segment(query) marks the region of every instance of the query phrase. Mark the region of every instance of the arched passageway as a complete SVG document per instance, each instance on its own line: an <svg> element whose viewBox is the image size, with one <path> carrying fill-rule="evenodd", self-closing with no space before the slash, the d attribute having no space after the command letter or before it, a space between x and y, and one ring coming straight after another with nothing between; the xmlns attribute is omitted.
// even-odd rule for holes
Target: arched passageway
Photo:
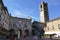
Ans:
<svg viewBox="0 0 60 40"><path fill-rule="evenodd" d="M15 36L15 32L14 29L12 29L8 32L10 32L9 37L10 40L13 40Z"/></svg>
<svg viewBox="0 0 60 40"><path fill-rule="evenodd" d="M27 30L24 31L26 36L29 36L29 30L25 29Z"/></svg>
<svg viewBox="0 0 60 40"><path fill-rule="evenodd" d="M32 30L32 35L35 36L35 30Z"/></svg>
<svg viewBox="0 0 60 40"><path fill-rule="evenodd" d="M10 32L11 35L15 35L15 33L14 29L11 29Z"/></svg>

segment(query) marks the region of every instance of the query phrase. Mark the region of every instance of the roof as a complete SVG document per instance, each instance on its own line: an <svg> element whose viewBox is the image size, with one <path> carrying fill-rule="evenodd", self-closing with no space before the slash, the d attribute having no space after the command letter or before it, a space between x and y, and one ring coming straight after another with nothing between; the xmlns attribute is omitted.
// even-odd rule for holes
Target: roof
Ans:
<svg viewBox="0 0 60 40"><path fill-rule="evenodd" d="M30 19L24 18L16 17L10 16L12 18L21 19L28 20L32 20Z"/></svg>
<svg viewBox="0 0 60 40"><path fill-rule="evenodd" d="M46 23L39 22L37 21L33 21L33 23L45 24Z"/></svg>
<svg viewBox="0 0 60 40"><path fill-rule="evenodd" d="M56 21L54 20L59 20L60 18L60 17L47 21L49 22Z"/></svg>

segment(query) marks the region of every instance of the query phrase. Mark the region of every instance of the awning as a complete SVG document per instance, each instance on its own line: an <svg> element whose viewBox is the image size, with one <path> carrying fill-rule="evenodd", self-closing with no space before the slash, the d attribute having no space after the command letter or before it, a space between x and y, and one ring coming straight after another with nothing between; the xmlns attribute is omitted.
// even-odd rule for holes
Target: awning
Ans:
<svg viewBox="0 0 60 40"><path fill-rule="evenodd" d="M46 32L43 34L60 34L60 31L55 31L53 32Z"/></svg>

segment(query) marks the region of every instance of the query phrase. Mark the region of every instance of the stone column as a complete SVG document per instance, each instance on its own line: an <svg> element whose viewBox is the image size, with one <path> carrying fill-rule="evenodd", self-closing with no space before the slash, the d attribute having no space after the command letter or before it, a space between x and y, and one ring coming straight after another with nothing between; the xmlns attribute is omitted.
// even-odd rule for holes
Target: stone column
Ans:
<svg viewBox="0 0 60 40"><path fill-rule="evenodd" d="M20 31L18 31L18 40L20 37Z"/></svg>

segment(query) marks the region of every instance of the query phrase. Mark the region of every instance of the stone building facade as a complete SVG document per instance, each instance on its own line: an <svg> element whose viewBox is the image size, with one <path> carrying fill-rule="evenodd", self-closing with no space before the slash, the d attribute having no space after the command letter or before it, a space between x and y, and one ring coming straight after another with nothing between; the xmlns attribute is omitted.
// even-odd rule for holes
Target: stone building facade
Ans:
<svg viewBox="0 0 60 40"><path fill-rule="evenodd" d="M12 34L16 34L18 37L19 38L21 36L25 35L29 36L32 35L31 32L32 31L31 22L32 19L30 17L26 18L24 18L12 17L9 13L6 6L5 7L2 1L3 0L0 0L0 32L4 32L3 33L5 32L6 34L10 34L11 29L13 31Z"/></svg>
<svg viewBox="0 0 60 40"><path fill-rule="evenodd" d="M5 32L6 33L11 30L14 30L13 34L19 35L18 36L18 38L21 36L27 35L28 36L32 35L32 31L33 29L38 31L35 32L39 31L38 34L39 34L41 29L44 29L46 35L47 34L60 34L60 17L52 20L49 20L48 8L48 4L45 2L41 2L40 7L40 22L33 22L33 24L30 22L32 21L30 17L26 18L23 18L13 17L10 15L9 14L9 13L6 6L5 7L2 1L3 0L0 0L0 32ZM33 25L34 27L35 28L32 27ZM37 34L36 33L36 35L37 35Z"/></svg>
<svg viewBox="0 0 60 40"><path fill-rule="evenodd" d="M48 4L46 2L42 2L40 5L40 22L45 23L44 29L45 33L46 34L56 34L60 36L60 17L50 20L49 19L48 8ZM40 24L40 26L41 26L41 25Z"/></svg>
<svg viewBox="0 0 60 40"><path fill-rule="evenodd" d="M9 14L7 8L8 7L5 7L2 1L3 0L0 0L0 31L5 32L9 30Z"/></svg>
<svg viewBox="0 0 60 40"><path fill-rule="evenodd" d="M42 3L41 1L39 8L40 6L40 22L35 21L37 22L33 22L33 24L31 24L35 27L32 29L37 30L41 30L43 28L45 32L44 34L50 34L48 35L56 34L60 36L60 17L50 20L49 21L49 16L48 12L49 14L48 9L48 4L47 3L43 1ZM37 29L34 28L39 28ZM36 30L36 32L37 32L37 31ZM38 32L38 34L39 34L39 33ZM36 33L36 35L37 35L37 34Z"/></svg>
<svg viewBox="0 0 60 40"><path fill-rule="evenodd" d="M27 33L28 36L33 34L31 34L32 30L31 23L31 19L27 18L23 18L13 17L11 15L10 20L10 29L11 29L15 30L15 34L19 34L20 36L24 36L26 31L27 31L28 35Z"/></svg>
<svg viewBox="0 0 60 40"><path fill-rule="evenodd" d="M41 23L41 22L34 21L32 24L32 30L34 30L34 35L36 36L37 35L38 36L42 34L44 34L44 29L43 29L45 25L45 23ZM32 32L32 34L33 34L33 33Z"/></svg>
<svg viewBox="0 0 60 40"><path fill-rule="evenodd" d="M57 19L50 20L50 21L45 24L47 24L45 30L46 31L45 34L60 34L60 18L55 18Z"/></svg>

